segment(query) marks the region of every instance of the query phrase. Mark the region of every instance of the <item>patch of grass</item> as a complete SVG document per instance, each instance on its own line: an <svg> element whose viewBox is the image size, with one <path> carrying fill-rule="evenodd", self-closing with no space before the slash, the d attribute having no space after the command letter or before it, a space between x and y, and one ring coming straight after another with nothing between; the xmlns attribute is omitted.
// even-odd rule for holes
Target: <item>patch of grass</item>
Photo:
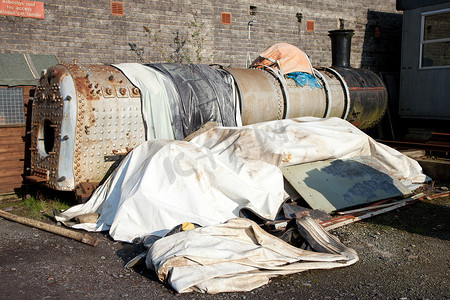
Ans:
<svg viewBox="0 0 450 300"><path fill-rule="evenodd" d="M57 209L58 211L67 209L69 206L68 204L57 199L50 200L36 199L35 197L31 197L23 200L23 205L29 209L29 213L32 218L37 219L45 217L50 218L53 216L53 208Z"/></svg>
<svg viewBox="0 0 450 300"><path fill-rule="evenodd" d="M52 219L53 215L53 208L60 210L64 210L70 207L69 203L63 200L55 198L56 199L36 199L33 195L21 201L20 200L2 201L0 203L0 209L5 209L9 212L17 215L41 221L45 220Z"/></svg>

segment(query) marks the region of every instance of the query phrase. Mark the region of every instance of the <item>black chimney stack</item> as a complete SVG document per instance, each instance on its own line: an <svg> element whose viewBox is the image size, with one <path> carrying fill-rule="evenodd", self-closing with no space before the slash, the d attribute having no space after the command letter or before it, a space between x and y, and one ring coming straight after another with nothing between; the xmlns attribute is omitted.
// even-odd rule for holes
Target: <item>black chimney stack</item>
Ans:
<svg viewBox="0 0 450 300"><path fill-rule="evenodd" d="M342 29L336 30L329 31L329 35L331 39L332 43L332 66L350 68L351 39L354 34L354 30L349 30Z"/></svg>

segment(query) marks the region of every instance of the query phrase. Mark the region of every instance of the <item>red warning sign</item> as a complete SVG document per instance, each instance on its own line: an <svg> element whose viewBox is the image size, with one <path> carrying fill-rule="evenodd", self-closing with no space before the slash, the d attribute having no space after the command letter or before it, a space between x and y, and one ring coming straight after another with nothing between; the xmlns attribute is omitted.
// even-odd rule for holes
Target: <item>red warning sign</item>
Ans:
<svg viewBox="0 0 450 300"><path fill-rule="evenodd" d="M42 2L31 1L17 0L0 0L0 15L6 15L22 17L44 19L44 3Z"/></svg>

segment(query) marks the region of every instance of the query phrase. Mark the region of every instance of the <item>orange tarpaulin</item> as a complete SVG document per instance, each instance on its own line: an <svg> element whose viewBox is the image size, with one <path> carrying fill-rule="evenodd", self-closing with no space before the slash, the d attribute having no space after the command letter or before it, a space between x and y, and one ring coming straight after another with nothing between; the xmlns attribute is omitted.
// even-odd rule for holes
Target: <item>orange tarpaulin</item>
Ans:
<svg viewBox="0 0 450 300"><path fill-rule="evenodd" d="M276 60L280 66L282 74L287 74L293 72L304 72L313 75L313 70L310 62L308 57L303 51L296 47L290 44L286 43L277 43L268 48L262 52L258 58L253 61L251 66L263 65L270 66L278 69L278 68L275 62Z"/></svg>

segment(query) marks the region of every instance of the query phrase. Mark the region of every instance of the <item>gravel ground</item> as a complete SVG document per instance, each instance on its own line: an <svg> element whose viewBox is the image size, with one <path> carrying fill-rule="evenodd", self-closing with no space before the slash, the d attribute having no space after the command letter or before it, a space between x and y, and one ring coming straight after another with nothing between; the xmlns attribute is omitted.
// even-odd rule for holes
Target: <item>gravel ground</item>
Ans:
<svg viewBox="0 0 450 300"><path fill-rule="evenodd" d="M224 293L216 295L208 295L195 293L177 294L168 286L161 283L153 273L141 267L130 270L124 269L123 265L139 251L135 245L112 241L106 234L92 233L101 240L96 248L75 241L0 218L0 290L2 299L83 298L87 297L106 298L211 299L350 299L450 299L450 244L449 217L450 197L429 201L417 203L405 209L395 211L357 223L348 225L333 231L343 243L355 249L359 253L360 261L350 267L328 270L316 270L274 278L270 284L246 293Z"/></svg>

